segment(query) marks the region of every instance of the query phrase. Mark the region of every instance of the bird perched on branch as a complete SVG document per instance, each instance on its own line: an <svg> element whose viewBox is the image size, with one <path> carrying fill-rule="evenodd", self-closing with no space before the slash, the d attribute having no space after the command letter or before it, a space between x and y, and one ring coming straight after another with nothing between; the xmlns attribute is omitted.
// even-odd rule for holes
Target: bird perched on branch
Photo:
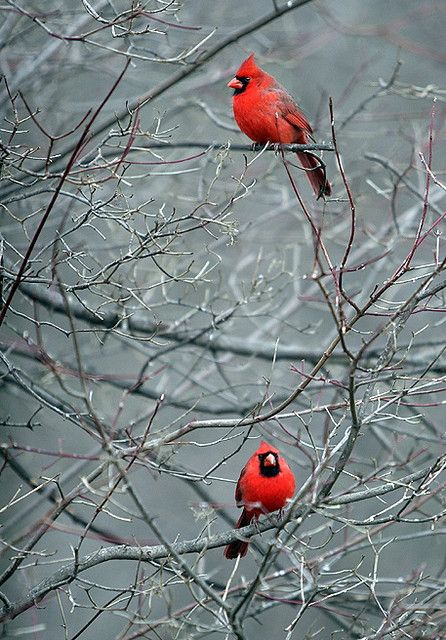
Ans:
<svg viewBox="0 0 446 640"><path fill-rule="evenodd" d="M234 90L233 99L233 110L235 119L242 132L257 143L306 144L312 139L312 129L308 121L288 92L270 75L257 66L253 53L242 63L234 78L226 85ZM297 152L298 159L305 170L317 198L331 195L331 186L326 177L325 168L316 156L307 152Z"/></svg>
<svg viewBox="0 0 446 640"><path fill-rule="evenodd" d="M238 507L243 507L242 513L237 523L236 528L247 526L254 519L258 519L260 515L270 513L283 508L292 497L295 490L295 478L293 473L279 451L266 442L262 442L257 450L248 461L242 470L236 487L235 498ZM246 556L249 542L238 540L226 546L224 554L227 559L234 559L238 556Z"/></svg>

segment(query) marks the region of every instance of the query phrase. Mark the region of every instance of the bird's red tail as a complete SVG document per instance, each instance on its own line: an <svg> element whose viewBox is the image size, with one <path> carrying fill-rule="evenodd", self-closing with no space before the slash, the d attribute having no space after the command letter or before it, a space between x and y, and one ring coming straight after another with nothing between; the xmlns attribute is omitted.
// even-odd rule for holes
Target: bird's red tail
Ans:
<svg viewBox="0 0 446 640"><path fill-rule="evenodd" d="M318 158L310 154L304 153L296 153L302 166L306 171L307 176L311 184L317 198L331 195L331 186L329 182L326 178L326 173Z"/></svg>
<svg viewBox="0 0 446 640"><path fill-rule="evenodd" d="M238 540L227 545L224 551L224 556L228 559L234 559L238 556L244 557L247 552L249 543L245 541ZM246 526L251 522L253 515L247 513L246 509L243 510L235 528L239 529L240 528Z"/></svg>

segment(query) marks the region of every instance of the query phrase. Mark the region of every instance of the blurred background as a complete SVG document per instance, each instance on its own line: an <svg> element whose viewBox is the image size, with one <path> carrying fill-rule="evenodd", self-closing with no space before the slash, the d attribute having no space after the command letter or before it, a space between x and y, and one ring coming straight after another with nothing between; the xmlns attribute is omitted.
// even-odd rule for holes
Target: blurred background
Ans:
<svg viewBox="0 0 446 640"><path fill-rule="evenodd" d="M446 3L426 0L374 0L205 2L88 0L7 0L0 6L1 128L0 219L2 325L0 335L1 515L1 591L3 637L124 639L149 638L442 638L445 633L445 433L444 284ZM290 90L314 128L315 140L332 148L320 152L334 190L331 199L316 201L304 174L293 161L291 185L280 152L255 151L232 119L232 91L225 85L252 51L259 65ZM262 438L279 449L296 473L299 495L285 525L266 527L237 568L223 557L224 537L239 516L233 496L239 472ZM186 542L154 557L137 557L140 547ZM207 536L216 547L202 550L197 544ZM328 100L333 100L335 151Z"/></svg>

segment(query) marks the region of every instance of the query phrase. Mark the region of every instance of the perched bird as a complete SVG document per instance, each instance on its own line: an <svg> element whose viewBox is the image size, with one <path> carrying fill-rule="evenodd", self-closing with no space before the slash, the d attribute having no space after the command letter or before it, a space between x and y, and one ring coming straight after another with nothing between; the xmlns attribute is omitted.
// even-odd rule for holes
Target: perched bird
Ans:
<svg viewBox="0 0 446 640"><path fill-rule="evenodd" d="M237 523L236 528L247 526L254 519L258 519L260 515L282 509L293 495L295 490L295 477L288 465L277 449L265 442L261 442L260 446L248 461L242 470L236 487L235 498L238 507L243 507L242 513ZM238 556L246 556L249 542L238 540L226 546L224 554L227 559L234 559Z"/></svg>
<svg viewBox="0 0 446 640"><path fill-rule="evenodd" d="M253 53L242 64L234 77L227 86L234 89L233 100L233 110L235 119L242 132L257 143L307 144L312 138L312 128L297 104L285 89L270 75L257 66ZM297 155L302 166L305 170L317 198L331 195L331 186L326 178L325 171L318 158L311 154L298 152Z"/></svg>

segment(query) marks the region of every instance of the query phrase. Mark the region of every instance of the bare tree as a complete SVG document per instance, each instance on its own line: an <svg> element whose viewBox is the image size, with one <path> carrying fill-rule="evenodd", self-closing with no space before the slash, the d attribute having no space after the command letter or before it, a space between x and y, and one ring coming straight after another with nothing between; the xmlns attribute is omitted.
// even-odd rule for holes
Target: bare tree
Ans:
<svg viewBox="0 0 446 640"><path fill-rule="evenodd" d="M425 0L328 2L308 0L200 3L158 0L6 1L0 6L2 119L1 146L0 380L2 560L0 592L3 637L64 638L277 638L438 639L445 638L445 350L445 151L444 33L446 6ZM227 82L241 61L251 52L295 94L309 114L320 142L303 147L321 157L334 188L332 198L316 201L289 148L253 148L234 125ZM242 467L261 437L281 450L296 474L298 489L288 508L235 532L234 486ZM223 558L223 546L241 536L251 541L249 556L231 563Z"/></svg>

